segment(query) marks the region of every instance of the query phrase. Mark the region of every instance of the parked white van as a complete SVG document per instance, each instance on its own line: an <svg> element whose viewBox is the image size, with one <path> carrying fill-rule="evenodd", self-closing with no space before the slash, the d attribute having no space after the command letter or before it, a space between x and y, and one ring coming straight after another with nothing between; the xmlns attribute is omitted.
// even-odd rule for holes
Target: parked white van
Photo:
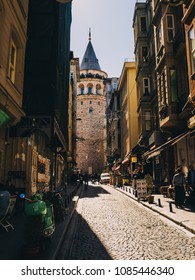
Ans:
<svg viewBox="0 0 195 280"><path fill-rule="evenodd" d="M110 182L110 177L109 173L101 173L100 178L100 183L102 184L106 184Z"/></svg>

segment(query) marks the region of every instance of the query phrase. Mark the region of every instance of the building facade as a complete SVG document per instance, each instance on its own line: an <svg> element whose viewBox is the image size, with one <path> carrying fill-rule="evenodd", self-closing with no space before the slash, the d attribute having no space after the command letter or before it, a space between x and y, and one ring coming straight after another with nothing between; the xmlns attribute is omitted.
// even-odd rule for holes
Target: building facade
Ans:
<svg viewBox="0 0 195 280"><path fill-rule="evenodd" d="M151 173L156 184L166 183L171 184L173 175L177 166L181 166L185 174L187 174L188 166L193 163L194 148L193 143L193 130L187 124L192 114L189 104L188 62L191 58L187 60L186 43L186 36L183 22L185 19L183 8L183 1L148 0L146 3L136 3L134 19L135 41L135 49L137 68L137 72L136 79L138 91L138 112L141 112L139 120L139 134L142 130L145 134L141 138L145 140L137 143L144 147L141 152L142 162L147 172ZM193 7L190 0L185 8L190 8L190 12ZM144 89L147 89L147 97L143 96ZM147 109L150 113L146 114ZM146 58L144 54L147 54Z"/></svg>
<svg viewBox="0 0 195 280"><path fill-rule="evenodd" d="M9 165L12 160L16 166L22 159L22 154L15 153L14 157L11 157L11 151L14 146L12 140L9 136L10 128L18 122L20 121L21 117L25 117L25 113L22 107L24 74L25 54L27 35L28 4L28 1L15 0L13 1L7 1L1 0L0 3L0 73L0 183L6 184L9 179L8 173L10 171ZM13 176L22 176L22 174L12 173L9 174Z"/></svg>
<svg viewBox="0 0 195 280"><path fill-rule="evenodd" d="M100 66L91 42L91 36L89 33L89 40L80 68L80 80L77 86L77 123L76 138L77 168L82 172L87 172L90 174L97 173L101 173L106 163L106 86L105 82L108 74L101 70Z"/></svg>
<svg viewBox="0 0 195 280"><path fill-rule="evenodd" d="M71 15L71 3L63 3L53 0L47 1L30 1L28 13L28 26L27 33L28 39L26 47L24 82L24 90L23 94L22 107L25 114L21 119L10 131L10 137L13 142L13 149L10 149L9 154L14 160L8 163L8 179L12 181L16 188L20 189L28 195L40 191L58 188L67 181L67 169L68 125L69 74L70 70L70 37Z"/></svg>

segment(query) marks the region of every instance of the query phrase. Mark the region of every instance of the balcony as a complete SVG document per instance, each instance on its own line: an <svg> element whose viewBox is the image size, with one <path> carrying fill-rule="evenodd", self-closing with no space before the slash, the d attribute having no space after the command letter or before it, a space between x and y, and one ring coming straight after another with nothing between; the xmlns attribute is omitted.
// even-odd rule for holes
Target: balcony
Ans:
<svg viewBox="0 0 195 280"><path fill-rule="evenodd" d="M181 124L178 119L178 109L177 104L170 104L172 105L167 106L169 105L164 106L159 110L160 120L160 125L161 129L165 130L170 130L181 126Z"/></svg>

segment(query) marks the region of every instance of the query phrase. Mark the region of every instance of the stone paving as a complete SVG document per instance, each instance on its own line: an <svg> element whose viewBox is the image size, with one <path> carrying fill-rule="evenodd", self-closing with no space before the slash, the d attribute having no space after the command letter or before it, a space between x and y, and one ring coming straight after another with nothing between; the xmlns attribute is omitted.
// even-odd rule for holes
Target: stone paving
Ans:
<svg viewBox="0 0 195 280"><path fill-rule="evenodd" d="M184 230L180 230L178 226L160 216L144 206L121 193L109 186L101 186L96 185L89 186L87 191L83 191L83 193L79 200L77 207L77 220L74 238L71 251L68 259L83 260L101 260L105 259L122 260L195 260L195 235Z"/></svg>

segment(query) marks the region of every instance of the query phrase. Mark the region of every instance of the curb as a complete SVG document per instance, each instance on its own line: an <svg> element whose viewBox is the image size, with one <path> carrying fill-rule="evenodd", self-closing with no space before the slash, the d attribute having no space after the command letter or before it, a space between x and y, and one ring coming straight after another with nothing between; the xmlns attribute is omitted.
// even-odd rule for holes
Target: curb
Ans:
<svg viewBox="0 0 195 280"><path fill-rule="evenodd" d="M80 197L82 189L82 186L80 186L78 190L72 200L70 204L69 210L66 217L64 229L58 242L55 250L53 254L52 255L51 260L55 260L56 259L59 252L62 244L64 240L65 235L67 231L71 221L74 213L77 206L78 201Z"/></svg>

